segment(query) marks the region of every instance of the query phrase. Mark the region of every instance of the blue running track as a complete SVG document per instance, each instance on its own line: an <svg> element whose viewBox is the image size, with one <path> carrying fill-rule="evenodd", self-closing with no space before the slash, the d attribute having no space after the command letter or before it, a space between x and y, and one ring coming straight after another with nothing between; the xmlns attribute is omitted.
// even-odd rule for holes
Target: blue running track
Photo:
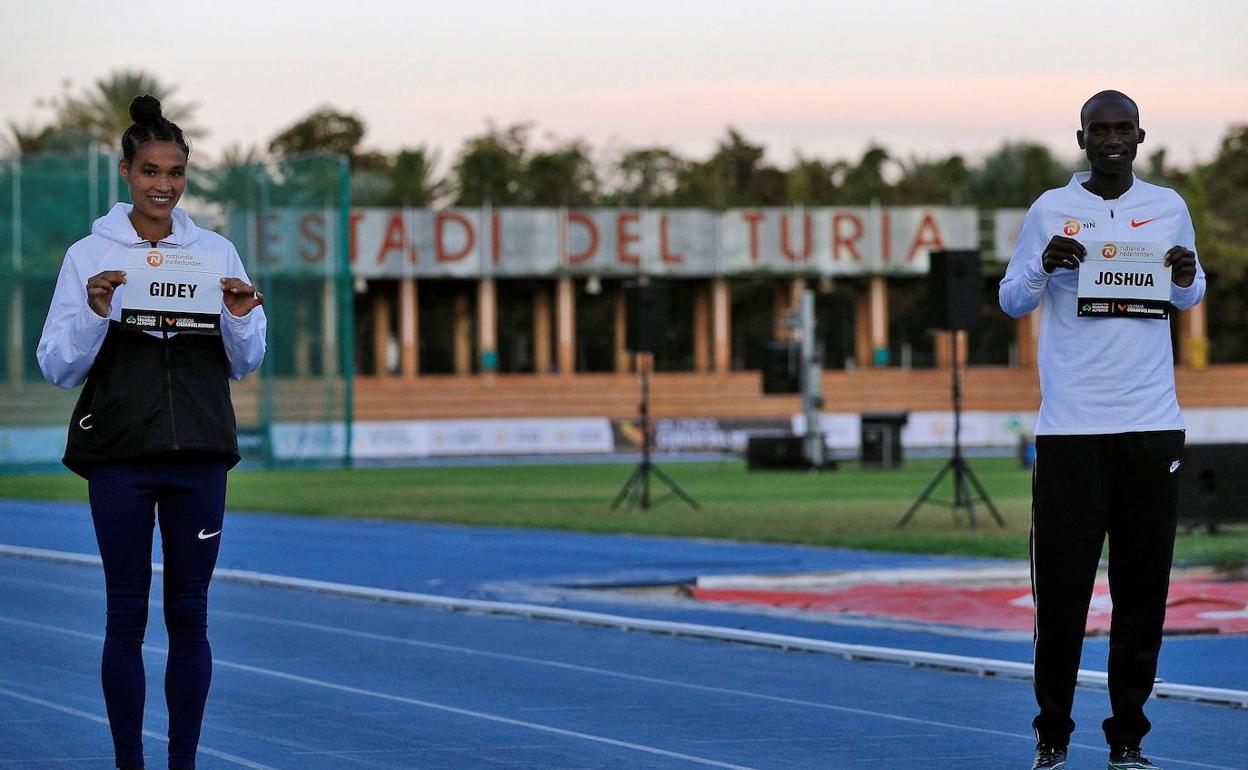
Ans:
<svg viewBox="0 0 1248 770"><path fill-rule="evenodd" d="M217 666L202 739L200 768L367 768L588 770L719 767L787 770L881 768L1029 768L1033 702L1027 682L696 639L474 612L456 612L219 581L213 586L210 634ZM777 632L838 641L1027 661L1031 645L1017 636L844 618L815 620L792 613L690 607L674 598L600 591L597 587L667 583L703 574L788 572L970 563L966 560L779 546L256 515L229 514L223 537L221 567L447 596L548 603L617 614ZM105 602L99 568L0 555L0 768L107 768L113 766L97 672ZM1146 751L1167 768L1248 769L1248 710L1163 699L1149 706L1155 726ZM95 546L85 505L0 502L0 544L94 555ZM1244 638L1168 640L1161 674L1171 681L1248 690ZM153 611L148 636L147 766L162 768L164 629ZM1105 766L1099 724L1109 706L1103 691L1080 690L1072 769ZM1104 644L1088 643L1084 667L1103 669Z"/></svg>

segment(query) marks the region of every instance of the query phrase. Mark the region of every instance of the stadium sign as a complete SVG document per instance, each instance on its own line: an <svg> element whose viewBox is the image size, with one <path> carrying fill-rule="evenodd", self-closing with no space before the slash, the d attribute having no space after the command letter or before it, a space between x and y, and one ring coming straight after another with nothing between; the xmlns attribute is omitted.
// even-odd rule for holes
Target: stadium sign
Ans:
<svg viewBox="0 0 1248 770"><path fill-rule="evenodd" d="M979 245L977 210L967 207L734 208L721 212L699 209L410 209L358 208L351 211L347 224L352 274L363 277L398 278L544 277L562 275L652 275L688 277L753 274L840 275L926 274L929 252L945 248L975 248ZM263 268L274 270L329 270L337 225L333 211L277 209L258 214L236 215L230 222L230 233Z"/></svg>

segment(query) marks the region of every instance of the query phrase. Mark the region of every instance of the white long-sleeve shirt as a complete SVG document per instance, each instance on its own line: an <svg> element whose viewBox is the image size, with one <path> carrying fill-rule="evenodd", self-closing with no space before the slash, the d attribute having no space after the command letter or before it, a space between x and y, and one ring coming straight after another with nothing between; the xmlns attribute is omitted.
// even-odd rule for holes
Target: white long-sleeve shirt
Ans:
<svg viewBox="0 0 1248 770"><path fill-rule="evenodd" d="M1044 192L1029 209L999 292L1001 308L1016 319L1040 307L1039 372L1042 400L1035 428L1036 435L1104 434L1185 428L1175 392L1170 324L1158 319L1077 316L1078 271L1058 267L1051 276L1042 267L1042 252L1053 235L1067 235L1086 245L1109 241L1137 241L1182 246L1195 251L1194 230L1186 204L1174 190L1135 179L1129 189L1117 200L1106 200L1082 187L1090 173L1076 173L1067 186ZM1170 301L1175 309L1187 309L1202 300L1207 280L1198 259L1196 276L1189 288L1170 283Z"/></svg>
<svg viewBox="0 0 1248 770"><path fill-rule="evenodd" d="M118 203L104 216L94 222L91 234L72 245L68 250L61 269L37 350L37 359L45 378L60 387L71 388L83 383L105 339L110 320L119 321L127 285L118 286L113 294L110 318L98 316L87 303L86 284L90 278L105 270L124 270L129 249L150 249L151 244L138 235L129 218L131 204ZM246 316L235 317L222 302L220 331L233 379L240 379L260 366L265 352L266 317L262 307L253 308ZM250 283L240 257L230 241L217 233L197 227L188 215L179 208L173 211L173 232L158 244L176 247L193 247L198 251L223 253L225 257L225 275Z"/></svg>

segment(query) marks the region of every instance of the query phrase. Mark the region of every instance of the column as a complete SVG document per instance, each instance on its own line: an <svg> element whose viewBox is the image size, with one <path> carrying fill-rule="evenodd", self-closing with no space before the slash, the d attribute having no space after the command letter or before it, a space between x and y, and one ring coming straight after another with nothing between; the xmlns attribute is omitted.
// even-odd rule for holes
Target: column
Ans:
<svg viewBox="0 0 1248 770"><path fill-rule="evenodd" d="M869 285L863 287L856 295L854 299L854 330L855 346L854 359L856 364L861 367L870 366L873 358L873 352L871 338L871 322L870 289Z"/></svg>
<svg viewBox="0 0 1248 770"><path fill-rule="evenodd" d="M627 294L622 286L615 291L614 306L614 370L619 373L629 372L630 364L627 346L628 321L627 316Z"/></svg>
<svg viewBox="0 0 1248 770"><path fill-rule="evenodd" d="M533 291L533 316L535 372L543 374L550 372L552 363L551 336L551 307L549 289L544 285L540 285Z"/></svg>
<svg viewBox="0 0 1248 770"><path fill-rule="evenodd" d="M869 291L869 312L871 355L870 361L873 366L887 366L889 362L888 305L887 280L881 276L870 278Z"/></svg>
<svg viewBox="0 0 1248 770"><path fill-rule="evenodd" d="M471 329L471 318L469 308L469 298L466 290L461 288L456 291L453 306L453 324L454 370L456 375L469 375L472 371Z"/></svg>
<svg viewBox="0 0 1248 770"><path fill-rule="evenodd" d="M1021 318L1015 319L1015 330L1018 365L1022 368L1035 368L1038 360L1038 332L1040 313L1039 308Z"/></svg>
<svg viewBox="0 0 1248 770"><path fill-rule="evenodd" d="M731 364L731 298L727 280L721 276L712 280L712 309L714 333L714 370L718 372L726 372L730 370Z"/></svg>
<svg viewBox="0 0 1248 770"><path fill-rule="evenodd" d="M1194 369L1205 369L1208 364L1207 316L1205 306L1205 301L1179 313L1179 359L1183 366Z"/></svg>
<svg viewBox="0 0 1248 770"><path fill-rule="evenodd" d="M710 370L711 332L709 287L703 284L697 286L694 291L693 324L694 359L695 371L699 373L705 373Z"/></svg>
<svg viewBox="0 0 1248 770"><path fill-rule="evenodd" d="M968 359L968 339L966 331L940 331L935 334L934 344L936 365L941 368L946 368L952 366L952 355L953 335L958 334L958 361L960 366L965 366Z"/></svg>
<svg viewBox="0 0 1248 770"><path fill-rule="evenodd" d="M415 279L408 277L401 280L400 285L399 319L401 352L400 359L402 376L409 378L417 376L419 371L419 316L417 284Z"/></svg>
<svg viewBox="0 0 1248 770"><path fill-rule="evenodd" d="M773 339L780 341L787 339L788 335L785 325L785 317L791 306L791 286L786 283L782 283L775 286L773 294Z"/></svg>
<svg viewBox="0 0 1248 770"><path fill-rule="evenodd" d="M497 370L497 313L495 281L491 278L484 278L478 282L478 302L477 306L479 347L480 351L480 366L482 372L493 372Z"/></svg>
<svg viewBox="0 0 1248 770"><path fill-rule="evenodd" d="M380 376L389 375L388 361L391 319L391 310L389 297L381 282L375 282L372 296L373 346L374 374Z"/></svg>
<svg viewBox="0 0 1248 770"><path fill-rule="evenodd" d="M575 287L572 277L563 276L558 279L556 300L557 346L558 370L560 374L572 374L575 370Z"/></svg>

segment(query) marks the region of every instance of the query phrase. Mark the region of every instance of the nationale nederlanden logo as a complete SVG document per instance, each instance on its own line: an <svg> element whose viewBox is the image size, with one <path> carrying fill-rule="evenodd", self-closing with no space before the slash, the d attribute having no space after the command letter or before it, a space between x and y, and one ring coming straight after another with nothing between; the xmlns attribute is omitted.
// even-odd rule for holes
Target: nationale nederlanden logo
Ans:
<svg viewBox="0 0 1248 770"><path fill-rule="evenodd" d="M1079 221L1074 219L1067 219L1064 224L1063 231L1064 235L1071 237L1075 236L1080 232L1081 226Z"/></svg>
<svg viewBox="0 0 1248 770"><path fill-rule="evenodd" d="M1112 243L1106 243L1101 250L1102 257L1106 259L1112 259L1117 256L1118 250L1117 246Z"/></svg>
<svg viewBox="0 0 1248 770"><path fill-rule="evenodd" d="M158 250L153 248L147 253L146 260L149 265L154 268L162 265L164 261L164 255Z"/></svg>

